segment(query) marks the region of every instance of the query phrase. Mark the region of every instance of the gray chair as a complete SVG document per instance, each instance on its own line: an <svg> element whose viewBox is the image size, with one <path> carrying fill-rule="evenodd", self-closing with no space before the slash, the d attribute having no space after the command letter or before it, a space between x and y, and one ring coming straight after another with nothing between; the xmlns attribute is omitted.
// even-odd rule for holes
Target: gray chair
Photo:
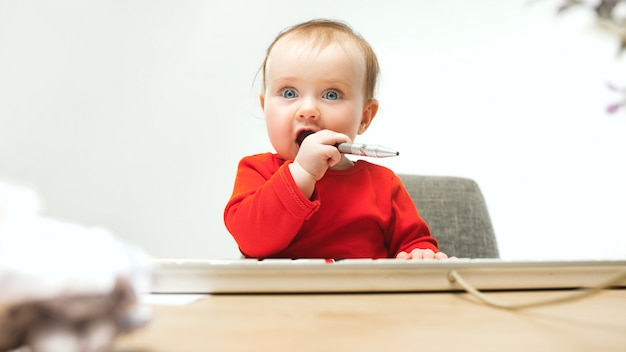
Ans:
<svg viewBox="0 0 626 352"><path fill-rule="evenodd" d="M484 197L478 185L474 180L459 177L398 174L410 195L420 214L430 227L432 236L439 241L439 250L451 256L462 258L500 258L495 235Z"/></svg>

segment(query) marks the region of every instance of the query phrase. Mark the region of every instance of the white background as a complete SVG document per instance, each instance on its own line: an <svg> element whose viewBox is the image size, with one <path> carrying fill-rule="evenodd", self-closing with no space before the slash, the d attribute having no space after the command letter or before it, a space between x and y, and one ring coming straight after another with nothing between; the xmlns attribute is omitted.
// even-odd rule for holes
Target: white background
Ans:
<svg viewBox="0 0 626 352"><path fill-rule="evenodd" d="M314 2L233 0L225 1L176 0L98 1L0 1L0 178L36 187L46 204L46 215L87 225L106 227L158 257L239 257L239 253L222 220L223 208L229 198L238 160L248 154L271 151L258 102L259 86L257 72L266 48L281 29L301 21L321 17L344 20L364 36L376 50L383 70L378 95L381 107L372 127L358 140L400 149L401 157L376 161L399 172L470 177L478 182L488 203L503 259L557 259L626 258L626 111L605 114L605 107L621 98L606 88L606 81L626 88L626 56L616 59L617 39L595 27L591 13L580 9L558 17L554 12L560 1L491 0L405 1L398 0L318 1Z"/></svg>

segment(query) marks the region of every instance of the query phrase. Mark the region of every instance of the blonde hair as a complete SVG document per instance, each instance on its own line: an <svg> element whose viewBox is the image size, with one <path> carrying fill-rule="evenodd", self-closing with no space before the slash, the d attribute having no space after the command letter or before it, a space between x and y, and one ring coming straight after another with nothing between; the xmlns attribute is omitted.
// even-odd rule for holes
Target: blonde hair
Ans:
<svg viewBox="0 0 626 352"><path fill-rule="evenodd" d="M266 67L269 56L275 44L281 39L287 36L292 36L296 38L305 38L313 40L313 44L323 48L334 42L354 44L365 60L366 75L365 80L365 93L367 101L373 99L380 69L377 58L373 50L369 44L361 35L357 33L347 24L337 21L322 19L316 19L292 26L280 32L267 49L265 57L261 67L263 78L263 90L265 90L266 82Z"/></svg>

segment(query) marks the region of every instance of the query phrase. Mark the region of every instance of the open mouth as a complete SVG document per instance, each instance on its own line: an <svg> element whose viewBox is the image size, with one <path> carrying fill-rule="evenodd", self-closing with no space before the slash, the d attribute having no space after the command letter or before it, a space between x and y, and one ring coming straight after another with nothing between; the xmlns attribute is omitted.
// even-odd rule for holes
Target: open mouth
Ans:
<svg viewBox="0 0 626 352"><path fill-rule="evenodd" d="M306 137L310 135L316 133L310 130L302 130L298 135L296 139L296 143L300 146Z"/></svg>

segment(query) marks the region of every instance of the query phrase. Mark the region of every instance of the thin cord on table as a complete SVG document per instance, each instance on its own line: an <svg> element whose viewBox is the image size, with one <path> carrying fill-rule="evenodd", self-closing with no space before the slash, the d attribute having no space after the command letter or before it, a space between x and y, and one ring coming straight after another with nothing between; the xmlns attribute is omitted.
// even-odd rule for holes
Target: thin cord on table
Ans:
<svg viewBox="0 0 626 352"><path fill-rule="evenodd" d="M552 304L576 300L595 294L603 290L613 286L626 277L626 267L625 267L607 279L592 287L584 289L580 289L576 291L556 297L521 303L510 303L497 301L489 297L475 288L464 280L459 273L455 270L450 271L448 275L448 280L452 283L456 282L461 286L469 293L473 295L482 302L490 306L503 309L508 309L513 310Z"/></svg>

